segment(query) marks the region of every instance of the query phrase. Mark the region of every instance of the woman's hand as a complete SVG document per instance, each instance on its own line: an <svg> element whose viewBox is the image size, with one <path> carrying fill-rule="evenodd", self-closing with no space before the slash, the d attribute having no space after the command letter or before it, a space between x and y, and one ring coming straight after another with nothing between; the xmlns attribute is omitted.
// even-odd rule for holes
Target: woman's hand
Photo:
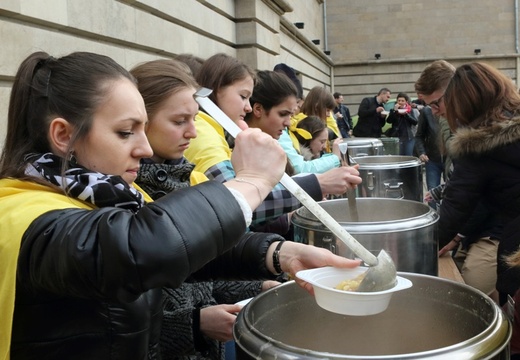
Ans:
<svg viewBox="0 0 520 360"><path fill-rule="evenodd" d="M427 191L425 195L424 196L423 200L428 203L429 202L434 201L434 200L430 192L431 191Z"/></svg>
<svg viewBox="0 0 520 360"><path fill-rule="evenodd" d="M429 161L429 157L425 154L421 154L419 157L420 160L425 163Z"/></svg>
<svg viewBox="0 0 520 360"><path fill-rule="evenodd" d="M323 194L333 194L337 195L344 194L349 189L355 189L362 181L358 171L359 165L355 165L353 166L343 166L332 169L322 174L316 174L319 183Z"/></svg>
<svg viewBox="0 0 520 360"><path fill-rule="evenodd" d="M264 292L268 290L281 284L280 282L271 280L267 280L262 282L261 292Z"/></svg>
<svg viewBox="0 0 520 360"><path fill-rule="evenodd" d="M328 250L311 245L302 244L291 241L285 241L279 251L279 259L282 270L292 276L299 285L308 291L313 294L312 285L295 277L296 273L301 270L329 266L340 268L354 268L360 265L360 260L353 260L340 256L334 254ZM278 242L274 242L269 248L266 258L268 268L273 269L272 262L272 255Z"/></svg>
<svg viewBox="0 0 520 360"><path fill-rule="evenodd" d="M440 257L452 250L457 249L462 239L462 238L458 233L448 244L441 249L440 249L438 253L438 257Z"/></svg>
<svg viewBox="0 0 520 360"><path fill-rule="evenodd" d="M215 305L200 309L200 331L205 335L212 339L223 342L228 341L233 339L232 330L233 330L233 326L236 320L236 314L241 310L242 306L240 305Z"/></svg>
<svg viewBox="0 0 520 360"><path fill-rule="evenodd" d="M272 188L278 183L284 173L287 159L285 152L275 139L258 129L250 129L245 130L238 134L235 140L235 147L231 157L231 161L237 177L257 178Z"/></svg>
<svg viewBox="0 0 520 360"><path fill-rule="evenodd" d="M342 156L339 148L339 144L343 142L343 138L338 138L334 140L332 144L332 153L337 156L341 163Z"/></svg>
<svg viewBox="0 0 520 360"><path fill-rule="evenodd" d="M231 161L236 174L236 181L229 181L225 183L225 186L231 187L241 192L244 196L252 209L256 209L269 193L272 189L279 181L284 173L287 159L285 152L275 139L258 129L250 129L245 130L238 134L235 140L235 147L231 157Z"/></svg>

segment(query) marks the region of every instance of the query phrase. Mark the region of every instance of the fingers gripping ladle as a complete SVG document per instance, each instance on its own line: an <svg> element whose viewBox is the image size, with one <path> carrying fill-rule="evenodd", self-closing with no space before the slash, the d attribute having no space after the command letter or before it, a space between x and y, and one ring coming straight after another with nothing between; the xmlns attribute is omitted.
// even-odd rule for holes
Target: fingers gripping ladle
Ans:
<svg viewBox="0 0 520 360"><path fill-rule="evenodd" d="M395 265L389 255L382 249L377 257L365 248L353 237L328 213L316 202L288 175L285 173L280 181L288 191L292 194L338 238L342 241L361 259L369 266L365 276L360 285L357 291L373 292L386 290L395 286L397 282ZM208 98L212 91L211 89L201 88L194 95L195 99L201 107L221 125L231 136L235 137L242 131L212 100Z"/></svg>

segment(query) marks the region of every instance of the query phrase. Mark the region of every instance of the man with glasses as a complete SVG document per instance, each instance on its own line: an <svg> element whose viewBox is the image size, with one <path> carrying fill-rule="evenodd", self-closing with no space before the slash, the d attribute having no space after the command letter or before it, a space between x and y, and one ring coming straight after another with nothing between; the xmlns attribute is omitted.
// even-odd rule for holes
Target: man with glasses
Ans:
<svg viewBox="0 0 520 360"><path fill-rule="evenodd" d="M444 92L455 72L455 67L449 63L443 60L438 60L428 65L423 71L415 84L415 89L418 94L421 94L423 99L427 106L430 106L434 115L441 116L445 116L445 109L443 99Z"/></svg>
<svg viewBox="0 0 520 360"><path fill-rule="evenodd" d="M434 116L438 119L437 130L434 138L429 140L434 142L438 148L446 144L451 136L451 132L446 120L444 118L446 110L443 99L444 92L455 72L455 67L449 63L443 60L437 60L428 65L421 73L415 84L415 91L423 100ZM440 171L434 163L429 163L428 153L423 153L424 149L417 148L417 151L421 160L425 162L425 166L428 191L432 188L435 183L439 183L442 170ZM447 157L444 162L444 177L447 178L451 166L451 162ZM419 135L423 136L420 131Z"/></svg>
<svg viewBox="0 0 520 360"><path fill-rule="evenodd" d="M415 148L420 160L425 163L426 181L428 191L436 187L440 184L442 175L446 179L451 165L451 161L445 161L442 149L442 143L446 143L451 135L447 121L441 118L445 115L445 109L443 99L444 92L455 71L454 66L443 60L439 60L428 65L423 71L415 84L415 89L418 95L426 105L422 110L419 118L418 126L415 138L417 143ZM436 205L435 201L430 201L429 205L436 210ZM441 138L438 137L442 134Z"/></svg>

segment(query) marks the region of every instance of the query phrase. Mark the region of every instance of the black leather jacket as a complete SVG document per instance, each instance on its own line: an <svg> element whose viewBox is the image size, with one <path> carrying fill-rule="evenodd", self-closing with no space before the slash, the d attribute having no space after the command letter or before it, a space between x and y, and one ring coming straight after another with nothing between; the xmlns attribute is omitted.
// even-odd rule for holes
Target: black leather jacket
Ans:
<svg viewBox="0 0 520 360"><path fill-rule="evenodd" d="M415 148L419 156L424 154L428 156L429 160L434 162L441 163L445 162L441 153L441 139L439 133L439 121L433 114L430 107L427 106L422 109L419 116L416 134L415 135Z"/></svg>
<svg viewBox="0 0 520 360"><path fill-rule="evenodd" d="M418 121L415 117L412 112L408 113L402 114L395 110L391 109L387 118L385 122L392 124L392 129L395 133L397 137L399 137L401 141L406 140L411 140L415 138L413 133L412 126L416 126Z"/></svg>
<svg viewBox="0 0 520 360"><path fill-rule="evenodd" d="M192 279L203 280L217 277L228 278L274 277L265 267L265 254L270 243L278 238L262 241L244 235L245 224L239 205L222 184L211 181L194 187L177 191L143 207L137 214L112 207L90 210L74 208L51 211L37 218L25 232L19 256L15 308L10 359L150 359L159 358L158 344L162 312L161 286L177 287L192 274Z"/></svg>

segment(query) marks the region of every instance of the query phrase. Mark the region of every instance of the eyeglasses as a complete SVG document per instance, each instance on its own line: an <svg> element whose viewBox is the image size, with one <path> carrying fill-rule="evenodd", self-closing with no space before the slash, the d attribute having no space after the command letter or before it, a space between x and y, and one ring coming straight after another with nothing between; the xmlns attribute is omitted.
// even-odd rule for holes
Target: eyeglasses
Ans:
<svg viewBox="0 0 520 360"><path fill-rule="evenodd" d="M441 108L440 107L440 103L442 102L444 95L444 94L436 100L431 102L428 104L426 104L427 106L434 107L437 109Z"/></svg>

